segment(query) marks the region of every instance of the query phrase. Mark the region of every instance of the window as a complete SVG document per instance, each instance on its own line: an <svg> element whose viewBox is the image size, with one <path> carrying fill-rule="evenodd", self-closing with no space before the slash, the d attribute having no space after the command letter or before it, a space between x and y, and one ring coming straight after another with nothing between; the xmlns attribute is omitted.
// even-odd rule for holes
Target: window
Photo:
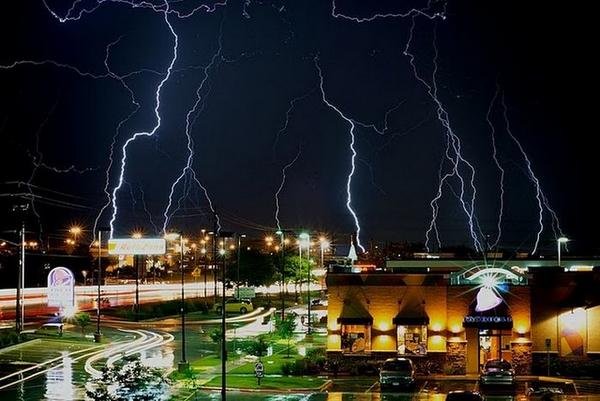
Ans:
<svg viewBox="0 0 600 401"><path fill-rule="evenodd" d="M359 353L369 351L371 350L371 325L342 325L341 346L343 352L352 353Z"/></svg>
<svg viewBox="0 0 600 401"><path fill-rule="evenodd" d="M420 355L425 355L427 352L427 325L397 325L397 349L399 354Z"/></svg>

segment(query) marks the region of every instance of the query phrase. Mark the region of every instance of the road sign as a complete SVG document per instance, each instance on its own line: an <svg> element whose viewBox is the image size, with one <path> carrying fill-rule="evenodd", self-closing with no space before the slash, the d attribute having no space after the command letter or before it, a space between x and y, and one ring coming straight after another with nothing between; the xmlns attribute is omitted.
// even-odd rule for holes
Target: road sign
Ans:
<svg viewBox="0 0 600 401"><path fill-rule="evenodd" d="M137 239L127 238L125 239L111 239L108 243L108 251L110 255L161 255L166 253L166 240L161 238L147 238Z"/></svg>
<svg viewBox="0 0 600 401"><path fill-rule="evenodd" d="M68 269L64 267L56 267L49 272L47 280L47 305L50 307L58 307L62 310L73 308L75 304L74 289L75 280L72 272Z"/></svg>
<svg viewBox="0 0 600 401"><path fill-rule="evenodd" d="M236 289L235 293L235 297L239 299L246 298L253 298L256 296L255 292L255 288L251 287L241 287Z"/></svg>
<svg viewBox="0 0 600 401"><path fill-rule="evenodd" d="M195 279L196 278L201 276L201 270L199 268L195 268L192 273L192 275Z"/></svg>
<svg viewBox="0 0 600 401"><path fill-rule="evenodd" d="M254 369L255 375L257 378L261 378L264 377L264 366L261 362L257 362L255 365Z"/></svg>

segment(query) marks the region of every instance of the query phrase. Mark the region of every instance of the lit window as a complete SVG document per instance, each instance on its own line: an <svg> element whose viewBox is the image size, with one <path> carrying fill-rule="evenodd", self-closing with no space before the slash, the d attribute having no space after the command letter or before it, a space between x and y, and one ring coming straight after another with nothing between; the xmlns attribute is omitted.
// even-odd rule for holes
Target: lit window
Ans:
<svg viewBox="0 0 600 401"><path fill-rule="evenodd" d="M397 325L397 348L399 354L419 355L423 355L427 353L427 325Z"/></svg>
<svg viewBox="0 0 600 401"><path fill-rule="evenodd" d="M344 324L342 325L341 342L341 347L343 352L352 353L358 353L370 351L371 347L371 325L350 325Z"/></svg>

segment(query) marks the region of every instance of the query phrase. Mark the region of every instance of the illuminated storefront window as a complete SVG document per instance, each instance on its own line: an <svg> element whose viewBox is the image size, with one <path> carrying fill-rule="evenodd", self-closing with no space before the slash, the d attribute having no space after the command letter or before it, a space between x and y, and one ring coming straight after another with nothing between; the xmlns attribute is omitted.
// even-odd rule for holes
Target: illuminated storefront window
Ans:
<svg viewBox="0 0 600 401"><path fill-rule="evenodd" d="M397 325L397 349L399 354L418 355L425 355L427 352L427 325Z"/></svg>
<svg viewBox="0 0 600 401"><path fill-rule="evenodd" d="M348 353L359 353L366 352L371 350L371 325L353 324L342 324L341 345L342 351Z"/></svg>

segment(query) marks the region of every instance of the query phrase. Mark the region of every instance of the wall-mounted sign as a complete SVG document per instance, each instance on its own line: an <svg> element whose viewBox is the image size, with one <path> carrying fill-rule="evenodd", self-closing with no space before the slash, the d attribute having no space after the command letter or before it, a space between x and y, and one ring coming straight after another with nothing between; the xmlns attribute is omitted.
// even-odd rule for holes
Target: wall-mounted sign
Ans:
<svg viewBox="0 0 600 401"><path fill-rule="evenodd" d="M166 253L166 240L161 238L148 238L136 239L128 238L126 239L111 239L108 243L108 251L110 255L161 255Z"/></svg>
<svg viewBox="0 0 600 401"><path fill-rule="evenodd" d="M487 324L509 324L511 328L513 321L511 316L484 316L479 315L475 316L465 316L463 323L463 327L483 327L480 325Z"/></svg>
<svg viewBox="0 0 600 401"><path fill-rule="evenodd" d="M72 272L68 269L64 267L56 267L49 272L47 282L47 305L50 307L57 307L61 309L68 309L73 308L75 304L74 293L74 288L75 280Z"/></svg>
<svg viewBox="0 0 600 401"><path fill-rule="evenodd" d="M515 266L511 267L507 265L493 265L481 264L466 268L458 272L454 272L450 274L450 285L489 285L492 281L494 285L528 285L527 275L522 270Z"/></svg>

